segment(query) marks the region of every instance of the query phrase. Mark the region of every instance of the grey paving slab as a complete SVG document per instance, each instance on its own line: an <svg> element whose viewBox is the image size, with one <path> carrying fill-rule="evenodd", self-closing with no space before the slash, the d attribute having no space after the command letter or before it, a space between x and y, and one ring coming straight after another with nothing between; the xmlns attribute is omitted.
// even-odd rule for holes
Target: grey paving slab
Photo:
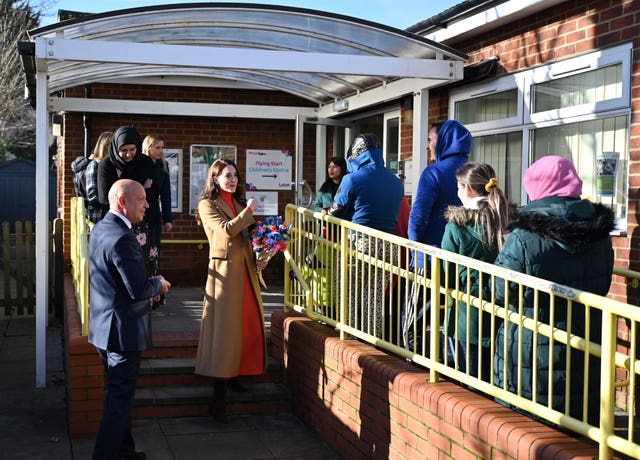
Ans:
<svg viewBox="0 0 640 460"><path fill-rule="evenodd" d="M71 446L67 428L65 383L62 359L61 326L59 322L51 321L46 331L47 335L46 387L40 389L35 387L35 320L31 318L5 318L0 319L0 400L0 456L3 460L38 459L66 460L71 458Z"/></svg>

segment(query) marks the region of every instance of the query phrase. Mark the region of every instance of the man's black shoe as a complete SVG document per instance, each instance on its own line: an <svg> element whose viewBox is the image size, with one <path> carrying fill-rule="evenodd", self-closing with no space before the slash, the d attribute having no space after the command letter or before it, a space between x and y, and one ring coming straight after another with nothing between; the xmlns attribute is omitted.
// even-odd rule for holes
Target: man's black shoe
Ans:
<svg viewBox="0 0 640 460"><path fill-rule="evenodd" d="M146 458L146 454L141 451L137 451L139 452L135 452L121 456L121 460L145 460Z"/></svg>

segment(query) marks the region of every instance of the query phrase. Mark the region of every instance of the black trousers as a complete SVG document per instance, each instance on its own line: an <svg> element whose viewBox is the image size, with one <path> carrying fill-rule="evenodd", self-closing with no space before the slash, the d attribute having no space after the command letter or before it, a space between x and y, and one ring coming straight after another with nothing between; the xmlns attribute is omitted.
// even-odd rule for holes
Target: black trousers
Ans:
<svg viewBox="0 0 640 460"><path fill-rule="evenodd" d="M107 350L97 349L103 363L107 378L107 391L104 403L103 414L93 451L92 460L114 460L135 452L135 444L131 430L131 418L130 413L135 393L137 377L139 373L141 358L141 351L112 352Z"/></svg>

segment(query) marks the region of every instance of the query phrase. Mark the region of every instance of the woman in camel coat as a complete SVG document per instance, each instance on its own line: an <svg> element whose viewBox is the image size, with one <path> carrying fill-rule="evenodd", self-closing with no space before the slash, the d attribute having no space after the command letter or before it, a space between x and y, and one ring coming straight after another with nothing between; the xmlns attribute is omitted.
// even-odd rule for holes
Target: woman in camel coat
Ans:
<svg viewBox="0 0 640 460"><path fill-rule="evenodd" d="M256 261L248 236L249 227L255 223L253 212L258 207L258 201L252 198L245 202L242 189L238 184L240 180L236 166L232 161L220 159L214 162L208 171L204 194L199 203L196 218L203 227L209 242L209 261L202 320L195 369L195 373L215 378L214 395L211 412L215 420L226 423L225 404L227 381L241 375L258 375L264 373L266 366L266 350L263 307L258 283L257 268L264 268L266 263Z"/></svg>

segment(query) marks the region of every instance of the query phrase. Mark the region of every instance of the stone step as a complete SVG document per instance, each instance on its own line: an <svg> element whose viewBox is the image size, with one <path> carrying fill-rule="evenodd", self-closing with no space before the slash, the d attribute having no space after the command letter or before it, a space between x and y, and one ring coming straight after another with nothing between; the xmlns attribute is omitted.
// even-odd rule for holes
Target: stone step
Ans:
<svg viewBox="0 0 640 460"><path fill-rule="evenodd" d="M137 388L132 413L133 418L162 417L203 416L208 415L209 405L212 399L213 389L212 383L202 385L174 386L160 386L145 388ZM247 391L234 391L230 389L227 393L227 414L242 414L291 411L290 392L284 384L272 382L262 382L250 383L242 382Z"/></svg>
<svg viewBox="0 0 640 460"><path fill-rule="evenodd" d="M142 358L140 373L138 380L138 387L143 388L157 386L178 386L208 384L212 384L213 379L203 376L194 374L195 364L195 357L165 357L161 358ZM266 373L258 376L245 376L238 378L242 383L275 382L282 382L282 367L280 363L272 357L268 357Z"/></svg>

